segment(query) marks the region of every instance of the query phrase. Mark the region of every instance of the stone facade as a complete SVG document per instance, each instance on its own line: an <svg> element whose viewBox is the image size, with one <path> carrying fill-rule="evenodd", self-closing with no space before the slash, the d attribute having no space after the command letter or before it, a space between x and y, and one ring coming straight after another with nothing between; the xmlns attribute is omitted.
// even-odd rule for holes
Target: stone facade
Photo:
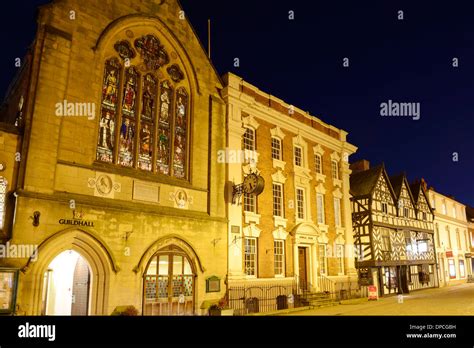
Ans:
<svg viewBox="0 0 474 348"><path fill-rule="evenodd" d="M88 313L94 315L110 315L117 306L133 305L141 312L144 306L144 275L150 262L157 252L178 250L189 260L193 275L194 291L186 295L187 313L204 314L205 302L219 300L225 293L224 279L227 273L226 214L224 199L225 168L217 165L217 150L225 147L225 106L217 90L222 88L221 81L177 1L90 1L68 0L55 2L40 7L37 33L31 53L31 62L17 85L26 87L11 91L10 104L16 104L20 93L25 99L20 137L13 131L0 133L1 162L6 162L9 199L16 201L8 206L8 220L3 231L3 240L17 245L26 244L39 246L39 256L36 262L28 258L0 260L0 265L20 269L16 314L38 315L42 313L43 276L52 260L64 250L75 250L85 258L92 272L91 298ZM189 92L190 108L188 173L185 180L96 161L96 155L105 62L112 57L120 58L114 46L121 40L133 41L144 35L152 35L158 39L169 56L169 63L153 72L160 81L170 79L168 67L178 65L184 77L178 84ZM56 116L57 104L65 100L74 103L90 103L96 106L95 118ZM221 279L221 288L215 292L206 292L206 279L214 275ZM17 110L13 107L1 118L11 123ZM141 56L137 55L128 63L139 67ZM39 225L33 226L33 212L39 212ZM16 150L22 154L19 166L14 162Z"/></svg>

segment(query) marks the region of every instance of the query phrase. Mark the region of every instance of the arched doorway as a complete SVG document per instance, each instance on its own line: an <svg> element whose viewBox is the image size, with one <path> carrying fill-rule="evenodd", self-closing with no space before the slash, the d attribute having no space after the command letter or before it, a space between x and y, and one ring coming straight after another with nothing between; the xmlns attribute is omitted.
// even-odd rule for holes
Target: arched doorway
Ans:
<svg viewBox="0 0 474 348"><path fill-rule="evenodd" d="M143 314L151 316L156 315L194 315L195 289L195 269L187 254L181 249L175 246L168 246L155 254L149 262L144 275L144 289Z"/></svg>
<svg viewBox="0 0 474 348"><path fill-rule="evenodd" d="M68 315L83 316L89 314L90 302L90 294L92 275L90 267L87 261L78 253L72 250L68 250L61 253L52 260L43 276L42 311L42 315Z"/></svg>

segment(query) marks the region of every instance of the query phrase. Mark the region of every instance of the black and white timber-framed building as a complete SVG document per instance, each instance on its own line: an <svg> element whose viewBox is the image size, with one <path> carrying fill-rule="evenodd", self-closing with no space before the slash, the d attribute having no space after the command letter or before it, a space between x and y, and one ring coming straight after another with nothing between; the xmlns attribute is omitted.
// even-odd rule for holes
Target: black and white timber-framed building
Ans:
<svg viewBox="0 0 474 348"><path fill-rule="evenodd" d="M434 214L428 200L422 180L409 185L405 174L389 177L383 164L369 168L369 162L363 160L350 165L353 171L350 178L351 196L351 202L356 260L355 264L358 271L361 285L376 285L380 296L392 294L405 294L415 290L438 286L436 256L434 241Z"/></svg>

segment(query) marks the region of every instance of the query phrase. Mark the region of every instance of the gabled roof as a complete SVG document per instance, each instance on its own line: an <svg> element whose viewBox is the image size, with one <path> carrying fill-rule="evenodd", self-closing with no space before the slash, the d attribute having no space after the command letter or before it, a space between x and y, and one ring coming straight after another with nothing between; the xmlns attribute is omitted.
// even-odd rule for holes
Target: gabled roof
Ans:
<svg viewBox="0 0 474 348"><path fill-rule="evenodd" d="M399 173L401 174L390 176L389 178L396 197L397 199L400 198L401 191L403 182L404 182L405 176L405 174L403 173Z"/></svg>
<svg viewBox="0 0 474 348"><path fill-rule="evenodd" d="M350 192L355 196L361 196L368 195L372 192L375 187L380 176L384 169L383 163L369 169L365 171L358 172L350 174Z"/></svg>
<svg viewBox="0 0 474 348"><path fill-rule="evenodd" d="M419 195L419 194L421 190L421 182L419 181L412 183L410 186L411 191L413 195L413 197L416 203L418 203Z"/></svg>
<svg viewBox="0 0 474 348"><path fill-rule="evenodd" d="M414 195L409 184L405 173L403 171L402 173L390 177L390 181L395 194L397 200L399 199L401 194L403 183L405 183L405 186L407 190L413 205L415 208L417 202L414 197Z"/></svg>
<svg viewBox="0 0 474 348"><path fill-rule="evenodd" d="M411 192L412 192L415 204L416 205L418 204L420 196L420 192L425 198L425 200L431 212L434 214L434 210L431 206L430 200L429 200L427 192L425 190L421 181L416 181L411 184L410 185Z"/></svg>

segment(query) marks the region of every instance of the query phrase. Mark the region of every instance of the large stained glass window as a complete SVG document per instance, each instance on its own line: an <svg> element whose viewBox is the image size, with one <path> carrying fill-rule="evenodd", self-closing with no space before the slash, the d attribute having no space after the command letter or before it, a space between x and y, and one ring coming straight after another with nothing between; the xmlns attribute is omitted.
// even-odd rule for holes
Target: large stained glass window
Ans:
<svg viewBox="0 0 474 348"><path fill-rule="evenodd" d="M181 179L185 178L186 174L186 152L187 144L186 146L187 136L187 114L188 98L185 89L181 88L177 92L175 127L174 152L174 158L173 162L174 168L174 176Z"/></svg>
<svg viewBox="0 0 474 348"><path fill-rule="evenodd" d="M136 102L138 89L137 88L137 83L139 76L134 67L131 67L126 70L125 77L125 86L123 91L122 106L122 116L119 139L119 164L126 167L134 167L134 156L136 125L136 108L137 104Z"/></svg>
<svg viewBox="0 0 474 348"><path fill-rule="evenodd" d="M120 79L120 71L121 67L118 60L114 58L106 62L102 92L101 113L99 125L99 132L97 152L97 160L104 162L111 163L113 162L113 158L115 141L114 141L116 117L117 113L118 94Z"/></svg>
<svg viewBox="0 0 474 348"><path fill-rule="evenodd" d="M160 110L159 114L158 137L158 142L157 163L158 171L163 174L169 175L170 173L171 133L171 124L172 114L171 110L172 104L172 90L166 80L161 84L160 95Z"/></svg>
<svg viewBox="0 0 474 348"><path fill-rule="evenodd" d="M142 95L142 103L141 120L139 142L140 146L139 151L139 168L146 171L152 171L153 148L154 146L154 115L156 102L157 84L155 79L152 74L147 74L143 80Z"/></svg>
<svg viewBox="0 0 474 348"><path fill-rule="evenodd" d="M185 76L175 62L171 65L167 52L158 39L152 35L146 35L133 41L121 40L114 45L117 55L105 62L102 92L98 142L96 156L97 161L169 176L184 180L188 179L189 143L190 97L186 87Z"/></svg>

